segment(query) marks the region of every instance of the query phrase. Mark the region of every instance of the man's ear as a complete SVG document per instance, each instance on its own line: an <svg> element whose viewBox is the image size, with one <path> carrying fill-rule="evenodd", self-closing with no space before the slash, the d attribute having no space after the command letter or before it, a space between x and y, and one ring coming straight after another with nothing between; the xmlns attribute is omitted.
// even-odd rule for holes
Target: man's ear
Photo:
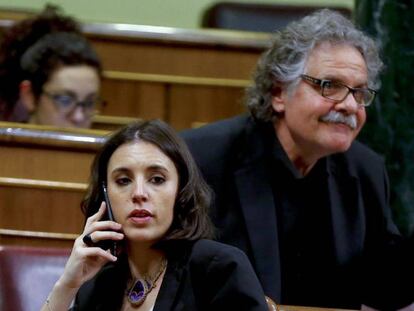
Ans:
<svg viewBox="0 0 414 311"><path fill-rule="evenodd" d="M30 81L26 80L23 80L19 85L19 98L24 107L26 108L29 113L32 113L35 109L35 97L32 90L32 85Z"/></svg>
<svg viewBox="0 0 414 311"><path fill-rule="evenodd" d="M272 90L272 100L271 102L273 110L277 113L275 114L280 114L284 112L285 106L286 91L281 87L279 86L274 86Z"/></svg>

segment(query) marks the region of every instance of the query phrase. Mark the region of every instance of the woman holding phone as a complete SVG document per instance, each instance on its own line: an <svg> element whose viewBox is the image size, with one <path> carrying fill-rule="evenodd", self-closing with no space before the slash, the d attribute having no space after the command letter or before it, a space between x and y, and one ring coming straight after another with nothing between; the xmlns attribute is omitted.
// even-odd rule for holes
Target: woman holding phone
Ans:
<svg viewBox="0 0 414 311"><path fill-rule="evenodd" d="M92 165L91 180L82 208L87 218L83 233L77 238L63 274L55 285L42 309L43 311L74 310L151 310L155 311L174 310L231 310L236 307L240 310L268 310L261 286L245 254L236 248L210 240L213 234L213 228L206 212L210 203L210 191L201 176L185 144L167 124L157 121L132 123L114 134L105 144ZM113 220L108 220L108 205L112 206ZM101 249L103 240L107 244L116 243L116 253L110 244ZM105 204L103 185L107 188L108 198Z"/></svg>

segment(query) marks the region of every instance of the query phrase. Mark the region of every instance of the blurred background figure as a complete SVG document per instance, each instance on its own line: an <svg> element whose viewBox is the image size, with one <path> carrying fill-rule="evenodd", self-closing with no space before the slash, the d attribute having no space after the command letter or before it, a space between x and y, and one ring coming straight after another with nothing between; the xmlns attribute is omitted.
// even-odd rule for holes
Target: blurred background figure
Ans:
<svg viewBox="0 0 414 311"><path fill-rule="evenodd" d="M67 127L74 127L87 128L91 126L91 120L93 115L99 108L101 101L99 96L101 72L101 63L96 53L86 38L82 35L79 24L73 19L62 14L58 7L48 5L39 15L19 22L5 33L0 48L0 96L0 119L5 121L20 122Z"/></svg>

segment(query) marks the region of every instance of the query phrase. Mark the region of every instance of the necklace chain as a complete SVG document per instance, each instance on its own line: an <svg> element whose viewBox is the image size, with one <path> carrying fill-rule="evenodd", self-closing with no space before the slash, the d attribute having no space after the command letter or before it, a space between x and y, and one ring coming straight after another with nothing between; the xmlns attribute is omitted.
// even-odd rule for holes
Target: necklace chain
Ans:
<svg viewBox="0 0 414 311"><path fill-rule="evenodd" d="M167 260L168 259L164 258L161 263L160 267L157 273L154 278L145 277L143 278L136 278L129 290L127 292L127 298L130 303L135 306L141 305L145 300L147 296L152 290L155 287L158 280L166 268L167 264Z"/></svg>

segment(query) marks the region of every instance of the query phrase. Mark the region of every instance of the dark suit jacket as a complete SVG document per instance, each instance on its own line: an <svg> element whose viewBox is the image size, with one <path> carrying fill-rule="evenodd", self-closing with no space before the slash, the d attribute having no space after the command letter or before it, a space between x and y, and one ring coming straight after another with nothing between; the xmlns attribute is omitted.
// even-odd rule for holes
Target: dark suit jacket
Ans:
<svg viewBox="0 0 414 311"><path fill-rule="evenodd" d="M270 178L270 171L266 164L262 135L263 131L270 124L258 123L246 116L240 116L214 123L201 128L180 133L188 145L205 178L216 194L214 205L212 209L212 218L219 231L219 240L239 247L247 253L258 275L266 294L276 301L283 303L278 239L277 216ZM365 273L371 277L377 274L365 271L363 266L364 258L374 258L383 250L399 241L400 235L392 220L388 203L388 180L383 161L379 156L358 142L354 142L347 152L327 157L329 204L331 231L326 241L326 245L331 251L330 265L334 267L348 267L336 275L326 276L335 281L331 287L338 286L338 291L347 291L337 295L338 305L353 307L363 302L378 306L390 303L388 294L383 302L378 291L383 289L371 287L373 294L360 293L364 286L362 275ZM402 281L389 272L390 280ZM387 257L384 261L385 265L395 263ZM324 288L316 278L314 286ZM388 279L384 278L379 284L386 284ZM332 272L320 271L321 276ZM409 301L399 300L403 305ZM351 262L354 268L349 268ZM321 301L321 306L327 301Z"/></svg>
<svg viewBox="0 0 414 311"><path fill-rule="evenodd" d="M200 310L234 310L236 306L243 306L238 310L268 311L263 291L249 261L244 253L236 248L209 240L200 240L194 243L184 243L176 246L168 256L168 264L166 273L156 300L154 311L181 310L195 311ZM124 257L123 264L106 266L97 276L83 285L78 293L73 311L113 310L119 310L125 291L125 277L127 273Z"/></svg>

